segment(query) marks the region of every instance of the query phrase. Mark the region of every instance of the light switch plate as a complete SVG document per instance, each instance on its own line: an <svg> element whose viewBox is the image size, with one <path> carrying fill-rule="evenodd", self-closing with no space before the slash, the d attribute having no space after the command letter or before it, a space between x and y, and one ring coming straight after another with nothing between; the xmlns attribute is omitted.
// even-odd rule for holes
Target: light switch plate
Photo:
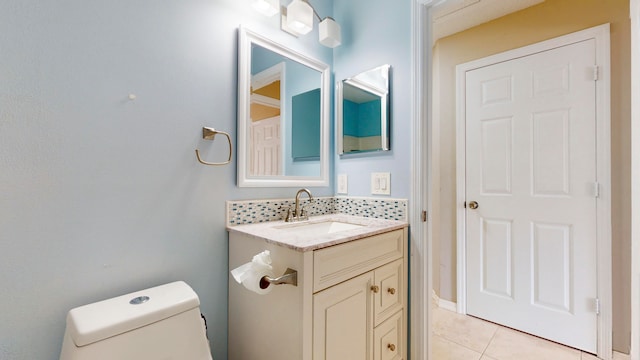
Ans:
<svg viewBox="0 0 640 360"><path fill-rule="evenodd" d="M378 195L390 195L390 173L387 172L383 173L371 173L371 194Z"/></svg>
<svg viewBox="0 0 640 360"><path fill-rule="evenodd" d="M348 179L346 174L339 174L337 178L337 193L340 194L347 194L348 192Z"/></svg>

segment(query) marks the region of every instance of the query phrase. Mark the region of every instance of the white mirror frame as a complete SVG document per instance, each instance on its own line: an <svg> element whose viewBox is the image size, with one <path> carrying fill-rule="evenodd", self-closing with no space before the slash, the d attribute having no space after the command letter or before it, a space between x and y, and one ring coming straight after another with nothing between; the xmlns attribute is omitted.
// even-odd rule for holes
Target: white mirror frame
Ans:
<svg viewBox="0 0 640 360"><path fill-rule="evenodd" d="M291 50L243 27L239 27L238 60L238 106L237 129L237 182L239 187L324 187L329 186L329 159L330 155L329 146L330 110L330 91L331 93L329 66L319 61ZM248 175L247 167L249 159L248 148L248 132L250 101L251 61L252 45L255 44L297 62L319 72L321 83L320 169L320 176L274 176L252 177Z"/></svg>

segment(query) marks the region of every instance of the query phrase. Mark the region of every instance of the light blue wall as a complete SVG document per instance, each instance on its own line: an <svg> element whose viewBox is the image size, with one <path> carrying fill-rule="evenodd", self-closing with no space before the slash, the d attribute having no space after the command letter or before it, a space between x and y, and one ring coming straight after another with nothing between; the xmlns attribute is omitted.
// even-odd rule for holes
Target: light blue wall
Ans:
<svg viewBox="0 0 640 360"><path fill-rule="evenodd" d="M284 44L331 64L332 51L317 44L317 32L296 39L278 29L278 17L265 18L251 10L249 0L203 0L159 1L0 0L0 329L0 359L57 359L69 308L173 280L186 280L200 296L202 310L207 317L215 360L226 360L227 312L227 234L225 230L225 200L293 196L294 189L240 189L236 187L236 163L222 167L207 167L196 162L194 150L197 146L209 162L226 157L222 136L213 143L201 139L201 126L210 126L231 132L235 144L236 123L237 27L241 23ZM330 13L332 0L314 4L321 15ZM315 195L331 195L333 188L312 189ZM395 59L380 59L371 66L385 61L400 65ZM131 92L138 97L134 102L126 99ZM343 70L352 74L360 66Z"/></svg>
<svg viewBox="0 0 640 360"><path fill-rule="evenodd" d="M400 198L409 198L411 173L410 163L411 157L411 36L411 1L362 0L334 1L334 17L342 27L343 44L334 50L334 59L335 81L343 79L384 64L390 64L392 76L391 87L391 151L342 156L335 155L335 174L348 174L349 196L370 196L370 172L391 172L391 197Z"/></svg>
<svg viewBox="0 0 640 360"><path fill-rule="evenodd" d="M231 132L235 145L236 119L237 26L241 24L329 64L335 62L335 80L387 63L392 64L392 152L335 159L337 172L349 174L350 195L368 195L370 171L392 172L392 197L409 197L410 57L410 3L377 0L317 1L312 2L322 16L332 13L343 29L343 45L333 52L317 44L317 31L297 39L279 30L277 17L265 18L250 9L248 0L183 0L178 2L136 1L64 1L8 0L0 1L0 277L2 320L0 324L0 359L56 359L60 349L67 311L72 307L175 280L186 280L200 296L202 310L207 317L214 358L226 360L227 298L227 234L224 228L224 202L228 199L291 197L294 189L240 189L236 187L236 164L208 168L196 162L193 150L198 147L210 162L226 149L219 139L214 143L201 140L201 126L210 126ZM315 188L314 195L331 195L333 188ZM136 101L126 99L133 92Z"/></svg>

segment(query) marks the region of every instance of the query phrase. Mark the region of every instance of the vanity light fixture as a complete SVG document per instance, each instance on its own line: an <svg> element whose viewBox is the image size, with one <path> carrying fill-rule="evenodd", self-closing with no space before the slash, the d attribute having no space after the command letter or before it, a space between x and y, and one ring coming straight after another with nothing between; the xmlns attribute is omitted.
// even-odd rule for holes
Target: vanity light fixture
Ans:
<svg viewBox="0 0 640 360"><path fill-rule="evenodd" d="M335 48L341 44L341 30L340 26L333 18L329 17L321 18L312 6L307 0L293 0L289 5L280 7L279 0L254 0L253 5L258 11L267 16L273 16L279 12L281 19L281 30L296 36L307 34L313 29L313 20L314 16L318 19L319 25L319 42L323 45L331 48Z"/></svg>
<svg viewBox="0 0 640 360"><path fill-rule="evenodd" d="M319 23L319 42L323 45L331 48L335 48L341 44L341 30L340 26L332 17L327 17Z"/></svg>
<svg viewBox="0 0 640 360"><path fill-rule="evenodd" d="M266 16L272 16L278 13L280 5L279 4L279 0L253 0L253 7L262 14Z"/></svg>
<svg viewBox="0 0 640 360"><path fill-rule="evenodd" d="M309 3L303 0L293 0L287 7L287 26L295 31L300 34L306 34L310 32L313 28L313 24L314 10Z"/></svg>

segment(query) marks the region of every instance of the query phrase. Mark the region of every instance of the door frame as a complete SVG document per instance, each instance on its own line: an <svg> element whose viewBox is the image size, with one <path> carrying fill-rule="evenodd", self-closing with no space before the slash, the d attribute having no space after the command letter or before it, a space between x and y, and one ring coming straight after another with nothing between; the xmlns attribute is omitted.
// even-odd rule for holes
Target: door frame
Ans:
<svg viewBox="0 0 640 360"><path fill-rule="evenodd" d="M640 200L640 186L638 176L640 172L640 52L640 0L630 0L631 41L631 140L632 173L631 184L632 201L631 236L631 245L632 249L631 260L631 345L630 353L632 360L640 360L640 244L640 211L637 211Z"/></svg>
<svg viewBox="0 0 640 360"><path fill-rule="evenodd" d="M409 206L410 240L409 244L410 264L410 314L409 358L419 360L431 360L431 330L432 250L431 225L429 221L432 207L429 191L431 186L432 142L430 138L432 122L431 106L432 102L431 84L433 80L431 74L432 64L431 7L442 1L434 0L411 0L411 67L412 73L411 120L411 199Z"/></svg>
<svg viewBox="0 0 640 360"><path fill-rule="evenodd" d="M600 311L597 324L597 351L600 358L610 360L612 355L612 298L611 219L611 185L610 74L610 54L609 23L527 46L508 51L456 66L456 166L457 276L457 309L459 313L466 314L466 212L464 206L466 190L465 185L466 168L465 149L465 73L468 71L552 49L591 39L596 40L596 60L598 67L598 77L596 89L596 172L600 186L596 212L597 222L596 246L597 250L597 295L600 300Z"/></svg>

